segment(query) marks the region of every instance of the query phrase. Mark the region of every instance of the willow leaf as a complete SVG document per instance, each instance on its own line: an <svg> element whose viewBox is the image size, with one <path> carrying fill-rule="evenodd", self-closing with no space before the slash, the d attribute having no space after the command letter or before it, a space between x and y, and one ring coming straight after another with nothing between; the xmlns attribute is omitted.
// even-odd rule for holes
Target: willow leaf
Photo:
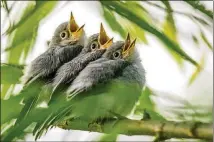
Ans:
<svg viewBox="0 0 214 142"><path fill-rule="evenodd" d="M173 12L173 11L171 7L169 2L167 1L163 1L163 2L165 5L167 9L167 13L164 24L163 25L163 30L164 34L166 34L171 40L177 44L178 44L177 35L177 31L176 26L174 21ZM170 50L168 50L177 63L181 66L179 67L182 67L183 60L182 59L180 56ZM179 45L178 48L180 48L180 51L181 49Z"/></svg>
<svg viewBox="0 0 214 142"><path fill-rule="evenodd" d="M176 53L180 56L186 60L190 62L194 65L198 66L197 62L194 60L180 48L178 44L177 44L171 40L163 33L154 27L152 26L146 21L142 18L138 16L131 11L126 8L121 2L112 1L112 2L105 1L101 1L102 4L107 8L114 11L120 15L133 22L146 31L154 35L158 38L171 50Z"/></svg>
<svg viewBox="0 0 214 142"><path fill-rule="evenodd" d="M162 116L157 112L156 112L155 108L155 104L154 103L151 99L151 96L153 93L147 86L142 93L139 99L139 103L136 107L134 111L135 114L142 114L140 115L144 114L145 110L147 114L148 113L151 118L151 119L156 120L164 120L166 119Z"/></svg>
<svg viewBox="0 0 214 142"><path fill-rule="evenodd" d="M37 5L36 6L29 4L24 13L22 17L18 23L18 26L16 26L16 30L13 32L12 33L14 38L13 39L11 35L12 43L7 45L11 45L5 49L8 51L8 59L10 63L18 63L20 62L20 58L23 53L25 61L26 57L30 51L33 46L31 45L34 45L36 36L38 30L39 22L49 14L55 6L57 2L43 2L43 4ZM31 15L28 15L28 13L31 13Z"/></svg>
<svg viewBox="0 0 214 142"><path fill-rule="evenodd" d="M104 13L104 17L106 21L113 31L114 31L120 34L121 36L121 37L125 38L126 37L126 33L124 29L123 28L116 19L114 14L112 12L105 8L103 8Z"/></svg>
<svg viewBox="0 0 214 142"><path fill-rule="evenodd" d="M193 1L185 0L186 4L187 3L195 9L201 12L206 15L212 20L213 18L213 11L211 11L207 9L206 8L203 4L200 3L200 1Z"/></svg>
<svg viewBox="0 0 214 142"><path fill-rule="evenodd" d="M15 84L19 83L19 80L20 78L23 74L22 69L18 66L16 66L8 64L1 64L1 84Z"/></svg>
<svg viewBox="0 0 214 142"><path fill-rule="evenodd" d="M196 69L191 76L189 80L189 85L191 85L200 73L202 70L204 66L205 60L205 53L200 60L200 67L197 67Z"/></svg>
<svg viewBox="0 0 214 142"><path fill-rule="evenodd" d="M213 47L209 42L204 33L201 31L200 35L202 39L207 46L211 51L213 51Z"/></svg>

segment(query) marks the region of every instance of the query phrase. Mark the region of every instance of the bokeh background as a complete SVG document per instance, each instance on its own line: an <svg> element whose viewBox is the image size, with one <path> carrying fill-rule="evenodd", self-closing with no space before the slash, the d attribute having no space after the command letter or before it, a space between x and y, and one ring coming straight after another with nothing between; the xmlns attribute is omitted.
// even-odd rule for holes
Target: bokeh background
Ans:
<svg viewBox="0 0 214 142"><path fill-rule="evenodd" d="M37 2L33 1L1 1L1 98L6 99L10 98L10 94L19 92L22 87L18 77L23 73L12 72L11 68L18 67L22 68L29 63L48 48L47 41L50 40L56 27L61 23L69 20L71 10L76 20L79 25L85 24L85 31L88 36L98 32L101 21L102 22L109 36L114 37L114 40L123 40L129 31L132 38L137 38L137 42L136 47L140 54L141 59L146 72L146 86L138 103L129 117L133 119L141 119L145 108L166 119L175 121L186 120L212 122L213 109L213 1L165 1L167 2L157 1L108 2L90 1L64 1L56 2L41 1ZM94 140L102 134L92 132L69 130L63 130L55 127L37 141L73 141ZM148 141L153 139L153 137L145 136L126 136L120 135L117 140L123 140ZM199 64L200 68L183 57L179 51L181 48L186 54ZM138 23L134 17L126 16L128 11L140 17L141 22ZM29 140L33 140L32 134L26 134L22 139Z"/></svg>

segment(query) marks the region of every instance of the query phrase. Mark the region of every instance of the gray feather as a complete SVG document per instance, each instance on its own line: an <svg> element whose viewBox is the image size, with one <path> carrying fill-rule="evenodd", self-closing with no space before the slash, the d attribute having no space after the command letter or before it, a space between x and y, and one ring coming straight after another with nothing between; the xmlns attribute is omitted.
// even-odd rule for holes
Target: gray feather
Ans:
<svg viewBox="0 0 214 142"><path fill-rule="evenodd" d="M66 87L66 84L70 84L81 71L92 61L96 60L102 56L105 51L105 49L99 49L101 45L97 44L97 49L92 49L91 46L94 42L98 43L98 39L99 34L95 34L89 37L85 46L77 57L61 66L57 71L56 75L53 80L52 85L53 88L52 95L51 99L49 103L50 103L54 100L56 96L55 94L59 94L60 93L64 91ZM56 95L58 96L60 95Z"/></svg>
<svg viewBox="0 0 214 142"><path fill-rule="evenodd" d="M91 62L76 78L72 83L68 89L67 92L68 96L70 97L78 93L85 91L92 88L95 85L100 83L104 83L120 74L120 72L119 71L129 64L125 61L120 59L121 60L111 60L103 58L99 59L94 62Z"/></svg>
<svg viewBox="0 0 214 142"><path fill-rule="evenodd" d="M84 55L79 56L75 58L71 61L67 63L66 63L57 70L57 72L56 76L53 81L53 85L55 89L61 84L67 84L73 81L74 79L82 69L86 68L85 67L88 63L97 59L100 58L105 51L106 50L96 50L96 51L88 53Z"/></svg>
<svg viewBox="0 0 214 142"><path fill-rule="evenodd" d="M140 61L136 53L132 58L132 60L127 61L123 59L113 59L113 52L118 51L122 52L122 48L124 44L125 43L120 41L115 43L103 54L103 58L97 60L90 63L75 79L67 90L68 97L72 98L76 95L84 91L86 91L92 88L96 85L101 83L105 83L113 79L122 80L124 81L138 83L142 88L145 83L145 72L143 66L138 62Z"/></svg>

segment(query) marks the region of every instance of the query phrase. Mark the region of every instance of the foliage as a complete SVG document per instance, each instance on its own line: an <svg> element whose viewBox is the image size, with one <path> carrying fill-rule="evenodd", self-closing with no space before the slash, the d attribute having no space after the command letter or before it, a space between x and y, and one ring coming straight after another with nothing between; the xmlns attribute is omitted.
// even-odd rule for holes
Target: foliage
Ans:
<svg viewBox="0 0 214 142"><path fill-rule="evenodd" d="M202 18L195 14L184 13L175 11L171 8L171 3L163 0L162 5L147 1L143 2L125 1L121 2L117 1L100 1L104 13L103 16L105 20L113 31L121 35L124 39L128 30L133 36L134 36L139 38L142 43L149 44L147 37L148 34L153 36L160 40L165 46L165 48L179 66L182 66L183 62L187 61L193 64L197 68L189 79L189 83L191 83L195 80L202 69L204 64L204 55L199 62L188 54L185 49L189 47L182 48L177 36L178 33L174 16L176 13L187 17L193 20L200 29L201 33L200 35L192 35L192 40L197 44L201 41L203 41L212 53L213 49L212 45L208 40L201 27L212 28L213 11L207 10L205 6L198 1L184 1L184 3L190 6L200 13L206 16L206 18ZM21 103L24 96L28 93L15 95L13 92L16 85L20 84L20 79L23 74L24 64L27 57L33 49L37 38L37 34L40 22L50 14L58 3L55 1L33 1L27 3L27 5L22 12L22 15L16 23L14 19L10 19L10 25L6 31L2 36L8 37L6 49L3 51L7 53L7 63L1 63L1 125L1 129L4 130L2 134L4 140L11 140L22 137L27 133L24 130L28 127L34 127L31 122L42 122L53 110L65 105L65 102L60 102L48 108L39 108L32 112L28 119L20 124L20 125L13 128L13 120L17 118L23 105ZM147 86L143 91L138 103L134 111L135 115L142 116L145 109L151 116L151 119L159 120L163 120L167 119L156 110L156 105L151 98L154 94L151 88ZM165 20L163 24L157 23L157 19L154 18L144 4L148 4L152 7L158 8L164 11L166 15ZM15 5L19 3L14 2L11 7L8 7L7 1L1 1L1 7L5 9L8 16ZM116 139L116 135L107 137L103 139ZM200 117L200 113L195 114L188 114L195 117ZM184 112L177 110L173 112L178 115ZM190 106L184 105L183 110L188 110ZM33 129L29 129L28 133L32 133ZM50 124L49 122L44 122Z"/></svg>

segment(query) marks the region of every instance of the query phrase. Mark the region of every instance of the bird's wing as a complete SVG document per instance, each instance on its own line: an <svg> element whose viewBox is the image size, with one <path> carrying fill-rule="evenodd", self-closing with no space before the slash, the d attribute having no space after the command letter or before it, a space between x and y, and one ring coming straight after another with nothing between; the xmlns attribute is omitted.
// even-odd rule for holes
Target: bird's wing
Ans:
<svg viewBox="0 0 214 142"><path fill-rule="evenodd" d="M97 84L100 82L104 82L114 77L115 75L115 68L113 68L111 67L116 64L115 63L113 60L104 60L104 62L101 58L102 61L101 62L97 61L95 61L91 63L79 73L79 74L72 83L66 92L68 95L68 96L70 99L74 97L78 94L91 88L92 88L92 86ZM111 66L109 66L110 64Z"/></svg>
<svg viewBox="0 0 214 142"><path fill-rule="evenodd" d="M65 87L72 82L81 71L92 61L96 60L96 59L101 57L105 50L95 50L97 51L86 53L88 54L84 54L75 58L69 62L64 64L64 65L59 68L53 81L53 85L54 87L52 96L54 97L56 93L54 93L55 92L63 91L65 89L59 89Z"/></svg>

